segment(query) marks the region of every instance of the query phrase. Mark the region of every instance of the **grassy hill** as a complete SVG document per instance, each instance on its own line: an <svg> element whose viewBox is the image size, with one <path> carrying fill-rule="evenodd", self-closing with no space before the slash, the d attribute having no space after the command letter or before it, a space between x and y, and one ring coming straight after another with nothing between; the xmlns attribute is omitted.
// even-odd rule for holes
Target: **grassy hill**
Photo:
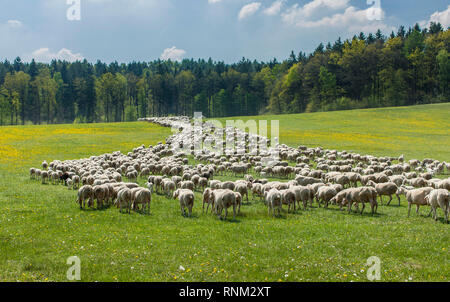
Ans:
<svg viewBox="0 0 450 302"><path fill-rule="evenodd" d="M126 152L137 146L154 144L170 135L170 129L144 123L0 127L0 281L66 281L67 257L78 256L81 260L81 281L366 281L367 257L376 256L381 259L382 281L447 281L450 274L448 225L442 224L442 214L439 223L424 216L429 212L424 209L408 218L405 200L398 206L380 206L376 215L340 212L334 205L330 209L316 208L291 214L283 213L281 218L268 217L266 206L252 197L235 221L220 221L212 215L201 214L201 192L197 192L193 219L180 216L179 202L154 194L151 215L121 214L114 208L103 210L80 210L75 202L76 192L62 186L44 185L29 179L28 170L31 166L39 166L43 160L76 159L118 150ZM302 144L382 155L397 155L404 153L406 157L449 159L449 125L447 117L450 108L449 104L404 108L382 109L266 117L280 119L281 141L293 145ZM218 179L235 179L229 175Z"/></svg>
<svg viewBox="0 0 450 302"><path fill-rule="evenodd" d="M305 145L309 147L321 146L325 148L356 152L378 156L398 156L402 154L409 159L414 158L421 159L429 157L443 161L450 161L450 103L423 105L407 107L383 108L302 114L280 115L268 115L249 117L237 117L217 119L225 125L227 119L235 120L239 119L245 122L249 120L267 120L270 127L270 120L279 120L280 130L280 142L292 146Z"/></svg>

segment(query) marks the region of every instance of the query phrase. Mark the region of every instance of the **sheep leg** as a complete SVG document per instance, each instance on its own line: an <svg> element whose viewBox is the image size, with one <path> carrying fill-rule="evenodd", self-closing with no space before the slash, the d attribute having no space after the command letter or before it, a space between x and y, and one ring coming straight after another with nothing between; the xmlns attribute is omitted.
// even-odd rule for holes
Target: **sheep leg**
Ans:
<svg viewBox="0 0 450 302"><path fill-rule="evenodd" d="M362 204L362 208L360 214L362 215L365 208L365 204L364 201Z"/></svg>
<svg viewBox="0 0 450 302"><path fill-rule="evenodd" d="M410 217L411 205L413 204L409 203L408 204L408 217Z"/></svg>
<svg viewBox="0 0 450 302"><path fill-rule="evenodd" d="M419 207L420 207L418 203L416 206L416 214L419 215Z"/></svg>

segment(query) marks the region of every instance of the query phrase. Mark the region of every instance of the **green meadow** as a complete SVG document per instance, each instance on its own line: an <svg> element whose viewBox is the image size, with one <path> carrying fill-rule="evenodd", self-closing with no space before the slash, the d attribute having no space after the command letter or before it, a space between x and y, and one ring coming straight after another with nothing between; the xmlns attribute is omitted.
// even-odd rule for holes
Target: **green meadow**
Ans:
<svg viewBox="0 0 450 302"><path fill-rule="evenodd" d="M162 195L153 194L150 215L138 213L121 214L118 209L112 207L102 210L80 210L75 201L77 192L60 185L42 184L29 178L29 167L39 167L42 161L77 159L119 150L125 153L140 145L153 145L171 135L170 129L142 122L127 123L0 127L0 281L66 281L67 257L78 256L81 261L81 281L345 281L367 281L367 259L374 255L381 259L381 281L450 281L450 246L449 225L444 224L442 211L438 210L439 221L435 222L428 214L428 208L421 208L420 214L407 218L407 205L403 197L399 206L395 199L390 206L379 206L377 214L372 216L367 208L363 215L341 211L335 206L325 209L315 207L293 213L284 212L280 218L267 215L267 209L258 198L252 198L242 206L240 215L234 220L221 221L211 214L202 213L201 192L196 192L193 218L182 218L178 202ZM289 145L318 146L375 155L397 156L404 153L406 159L430 157L450 161L450 125L448 119L450 104L433 105L293 115L247 117L242 119L276 119L280 121L280 141ZM221 180L237 178L230 175L216 177ZM138 179L142 186L146 179Z"/></svg>

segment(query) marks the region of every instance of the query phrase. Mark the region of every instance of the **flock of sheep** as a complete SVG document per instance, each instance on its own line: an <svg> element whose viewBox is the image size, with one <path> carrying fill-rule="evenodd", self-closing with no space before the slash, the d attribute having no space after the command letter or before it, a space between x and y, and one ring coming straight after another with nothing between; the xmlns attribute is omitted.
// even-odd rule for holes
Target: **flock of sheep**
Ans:
<svg viewBox="0 0 450 302"><path fill-rule="evenodd" d="M283 205L288 206L288 213L301 207L305 210L315 202L319 207L333 205L347 208L349 214L353 208L362 215L367 203L370 207L372 215L377 212L378 200L382 204L383 195L389 197L388 206L395 195L400 205L400 196L405 194L408 205L408 217L413 204L418 214L420 206L430 206L433 217L437 221L437 208L441 208L448 224L450 179L439 179L434 176L450 172L450 164L431 159L404 161L403 155L397 158L381 157L301 146L295 148L277 144L267 149L259 149L257 153L248 152L249 141L255 139L269 146L271 142L265 137L247 133L232 127L225 127L226 140L245 137L244 143L238 143L234 149L218 153L205 148L198 150L194 149L195 139L199 135L188 117L143 118L141 120L182 130L155 146L141 146L124 155L119 151L77 160L42 162L42 169L30 168L30 177L43 182L62 183L78 191L77 201L80 208L93 207L101 208L108 205L113 205L128 213L132 210L150 212L152 194L160 194L180 201L181 214L191 216L195 198L195 191L203 192L202 205L207 214L210 206L219 219L227 219L228 209L233 208L233 219L240 211L243 199L249 200L249 193L266 204L269 213L281 215ZM214 126L207 122L202 124L201 141L206 142L213 141ZM227 175L244 178L236 181L219 181L214 177ZM146 187L140 187L137 183L139 177L147 179ZM194 158L200 164L190 165L188 156ZM280 156L276 159L271 157L275 149ZM270 181L266 178L277 178L285 181Z"/></svg>

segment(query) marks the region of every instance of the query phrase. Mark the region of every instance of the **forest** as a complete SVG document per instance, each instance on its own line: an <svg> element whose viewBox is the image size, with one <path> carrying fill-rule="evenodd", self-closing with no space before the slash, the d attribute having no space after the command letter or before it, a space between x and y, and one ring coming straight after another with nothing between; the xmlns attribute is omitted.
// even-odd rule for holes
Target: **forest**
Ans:
<svg viewBox="0 0 450 302"><path fill-rule="evenodd" d="M360 34L344 41L340 37L334 42L322 43L310 54L292 51L289 57L280 63L275 59L268 62L252 61L246 58L236 63L228 64L220 61L185 59L180 62L156 60L150 62L110 63L81 61L71 62L54 60L48 64L33 61L24 63L19 56L12 62L5 60L0 63L0 125L112 122L131 121L150 116L191 115L196 111L201 111L205 117L219 117L327 111L446 102L450 100L449 84L450 80L450 31L438 23L431 23L430 27L422 29L418 24L407 29L403 26L386 37L379 29L375 34Z"/></svg>

